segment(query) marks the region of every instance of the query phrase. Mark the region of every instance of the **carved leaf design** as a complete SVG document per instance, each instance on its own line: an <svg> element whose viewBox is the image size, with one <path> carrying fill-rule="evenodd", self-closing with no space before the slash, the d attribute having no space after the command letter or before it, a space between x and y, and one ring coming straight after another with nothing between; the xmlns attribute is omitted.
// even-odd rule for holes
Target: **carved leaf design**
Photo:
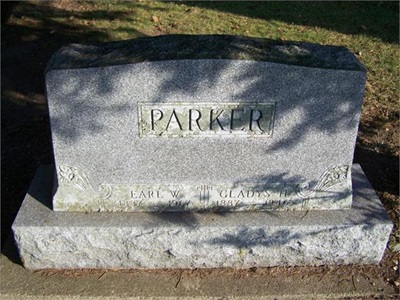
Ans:
<svg viewBox="0 0 400 300"><path fill-rule="evenodd" d="M62 165L60 165L59 168L59 177L61 182L63 183L67 183L72 181L74 177L74 175L71 167Z"/></svg>
<svg viewBox="0 0 400 300"><path fill-rule="evenodd" d="M111 196L112 192L112 187L110 185L106 184L102 184L100 185L99 186L99 191L100 197L104 199L108 199Z"/></svg>
<svg viewBox="0 0 400 300"><path fill-rule="evenodd" d="M336 166L325 172L316 188L320 189L321 190L326 190L333 186L342 182L346 180L349 172L349 166Z"/></svg>
<svg viewBox="0 0 400 300"><path fill-rule="evenodd" d="M301 197L306 197L304 196L309 195L314 192L311 190L310 189L309 184L307 183L302 183L304 184L299 184L297 187L297 192L295 193Z"/></svg>
<svg viewBox="0 0 400 300"><path fill-rule="evenodd" d="M297 186L297 194L301 197L308 197L315 193L319 191L325 191L333 186L341 183L347 180L349 174L350 166L346 165L341 165L339 166L335 166L324 172L320 179L314 188L310 189L308 184L301 184Z"/></svg>
<svg viewBox="0 0 400 300"><path fill-rule="evenodd" d="M88 191L93 192L99 196L103 199L107 199L111 197L112 191L112 187L107 184L103 184L99 185L99 192L95 191L92 187L89 180L85 174L77 168L66 165L60 165L58 169L58 173L59 179L61 184L65 185L69 185L83 191Z"/></svg>
<svg viewBox="0 0 400 300"><path fill-rule="evenodd" d="M91 186L89 181L87 177L78 169L70 166L64 165L60 165L59 168L59 175L60 179L63 184L71 185L81 190L90 190Z"/></svg>

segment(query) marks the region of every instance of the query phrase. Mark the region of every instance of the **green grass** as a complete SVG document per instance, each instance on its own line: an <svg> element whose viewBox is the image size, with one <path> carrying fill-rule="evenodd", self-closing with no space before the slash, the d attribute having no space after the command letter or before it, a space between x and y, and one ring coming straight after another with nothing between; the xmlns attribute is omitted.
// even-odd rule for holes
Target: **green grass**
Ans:
<svg viewBox="0 0 400 300"><path fill-rule="evenodd" d="M56 48L69 42L85 43L104 42L164 34L229 34L345 46L355 53L368 69L368 81L362 122L370 121L370 116L379 116L378 121L374 123L376 130L381 130L389 123L398 121L399 75L400 71L399 54L399 4L395 2L214 2L184 2L104 1L22 2L17 8L9 24L15 27L14 36L8 39L29 39L40 42L50 33L54 36L45 42L50 47ZM392 141L391 147L385 150L397 155L400 153L398 145ZM395 131L389 139L398 134L398 126L392 126ZM364 143L379 143L365 139Z"/></svg>

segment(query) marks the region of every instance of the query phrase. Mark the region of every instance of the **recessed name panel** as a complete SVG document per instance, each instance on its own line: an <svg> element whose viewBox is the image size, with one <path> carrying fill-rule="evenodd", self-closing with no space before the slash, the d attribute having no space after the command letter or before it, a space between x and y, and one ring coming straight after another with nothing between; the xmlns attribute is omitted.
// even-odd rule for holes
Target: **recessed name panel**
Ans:
<svg viewBox="0 0 400 300"><path fill-rule="evenodd" d="M256 136L271 137L273 130L275 114L275 103L220 103L216 104L208 103L161 103L157 104L151 103L138 103L139 129L140 137L152 136L171 137L210 136L218 136L222 135L229 136Z"/></svg>

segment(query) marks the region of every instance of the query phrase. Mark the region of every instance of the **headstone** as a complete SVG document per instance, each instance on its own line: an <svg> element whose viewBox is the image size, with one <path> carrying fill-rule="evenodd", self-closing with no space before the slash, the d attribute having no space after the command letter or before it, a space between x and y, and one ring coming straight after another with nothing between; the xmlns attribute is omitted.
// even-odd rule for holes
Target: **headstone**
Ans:
<svg viewBox="0 0 400 300"><path fill-rule="evenodd" d="M365 68L347 48L231 36L162 36L92 46L72 45L63 48L54 55L47 68L46 82L56 166L40 167L13 225L14 235L25 266L31 269L56 268L144 268L258 267L284 265L366 264L380 261L393 225L359 166L353 166L352 161L365 81Z"/></svg>
<svg viewBox="0 0 400 300"><path fill-rule="evenodd" d="M347 209L352 205L351 168L365 81L365 69L346 48L228 36L163 36L94 46L72 45L60 50L51 60L46 75L47 89L58 183L55 187L54 209L58 211L228 211Z"/></svg>

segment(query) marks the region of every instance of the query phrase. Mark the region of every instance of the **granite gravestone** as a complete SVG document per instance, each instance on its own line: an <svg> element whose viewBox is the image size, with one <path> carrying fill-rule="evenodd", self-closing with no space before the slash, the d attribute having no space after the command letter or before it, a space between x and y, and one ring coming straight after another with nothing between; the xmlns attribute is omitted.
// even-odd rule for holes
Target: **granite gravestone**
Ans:
<svg viewBox="0 0 400 300"><path fill-rule="evenodd" d="M60 50L52 59L46 73L47 92L54 145L57 180L55 188L54 209L60 211L247 211L272 210L347 209L351 207L351 167L365 81L365 69L346 48L295 43L283 43L266 40L223 36L169 36L156 38L148 38L96 46L71 45Z"/></svg>
<svg viewBox="0 0 400 300"><path fill-rule="evenodd" d="M179 268L376 263L380 260L392 227L391 222L359 166L351 166L365 80L365 69L347 48L229 36L162 36L93 46L70 45L57 52L48 65L46 80L55 157L55 177L53 167L40 167L13 226L15 237L25 266L32 269L55 268Z"/></svg>

